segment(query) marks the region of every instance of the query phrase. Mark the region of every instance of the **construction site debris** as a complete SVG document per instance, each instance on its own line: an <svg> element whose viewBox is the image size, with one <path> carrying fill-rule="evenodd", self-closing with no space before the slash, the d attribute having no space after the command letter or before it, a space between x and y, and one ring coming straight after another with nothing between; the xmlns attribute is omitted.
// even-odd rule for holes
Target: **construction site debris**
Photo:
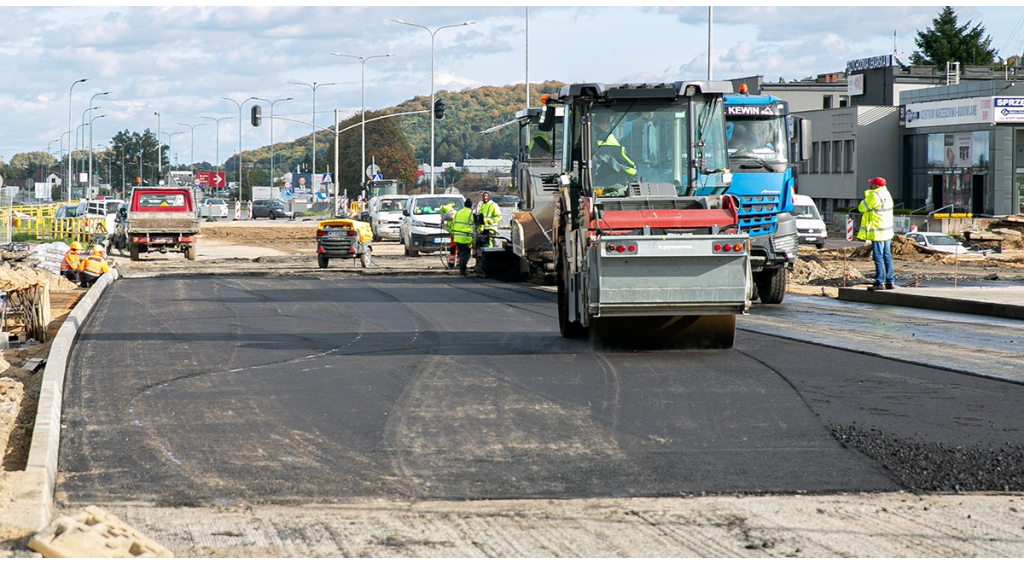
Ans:
<svg viewBox="0 0 1024 564"><path fill-rule="evenodd" d="M173 554L158 543L124 523L114 515L91 505L73 517L61 516L53 521L44 529L32 537L27 546L46 557L71 558L121 558L150 557L173 558Z"/></svg>

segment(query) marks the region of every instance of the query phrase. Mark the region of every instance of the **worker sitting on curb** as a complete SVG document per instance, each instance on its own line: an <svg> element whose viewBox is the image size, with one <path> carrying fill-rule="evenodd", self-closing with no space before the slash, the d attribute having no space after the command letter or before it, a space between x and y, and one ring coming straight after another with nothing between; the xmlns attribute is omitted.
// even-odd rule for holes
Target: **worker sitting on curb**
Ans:
<svg viewBox="0 0 1024 564"><path fill-rule="evenodd" d="M81 261L79 268L79 282L82 287L86 288L90 288L99 277L109 272L109 268L105 259L103 248L97 245L93 247L92 254Z"/></svg>
<svg viewBox="0 0 1024 564"><path fill-rule="evenodd" d="M82 249L82 245L79 242L75 241L71 243L70 248L64 256L60 265L60 272L61 276L73 282L79 281L79 267L81 262L81 258L79 253Z"/></svg>

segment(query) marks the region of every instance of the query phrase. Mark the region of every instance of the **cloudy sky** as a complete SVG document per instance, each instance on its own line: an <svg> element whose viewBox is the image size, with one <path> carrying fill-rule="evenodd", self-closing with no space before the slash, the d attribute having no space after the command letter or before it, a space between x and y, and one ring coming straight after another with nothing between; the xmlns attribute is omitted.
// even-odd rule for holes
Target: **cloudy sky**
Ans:
<svg viewBox="0 0 1024 564"><path fill-rule="evenodd" d="M529 43L529 80L625 82L698 79L707 77L707 7L529 7L529 41L525 7L398 7L186 7L152 6L147 7L0 7L0 155L6 163L15 153L51 150L56 156L69 121L76 130L92 99L94 147L103 144L119 131L158 130L170 134L171 162L213 161L226 159L239 148L239 107L235 104L253 96L271 100L294 98L274 105L276 115L311 121L313 114L312 87L292 83L316 84L316 123L329 126L336 108L348 117L360 107L360 62L355 59L331 56L331 51L362 57L394 54L365 62L365 96L368 109L387 107L430 91L431 39L429 31L392 22L396 18L432 29L473 20L473 25L439 30L435 36L435 90L457 90L485 85L523 84ZM719 6L714 9L713 78L722 79L761 74L770 81L795 79L844 69L847 60L890 53L895 36L897 50L909 58L917 31L928 27L940 9L932 6L880 7L759 7ZM1002 57L1024 52L1024 7L955 7L961 22L982 23ZM244 104L241 146L248 149L269 144L271 128L248 125L248 103ZM310 126L277 121L274 141L290 140L311 132ZM230 117L217 123L204 117ZM260 102L268 116L269 104Z"/></svg>

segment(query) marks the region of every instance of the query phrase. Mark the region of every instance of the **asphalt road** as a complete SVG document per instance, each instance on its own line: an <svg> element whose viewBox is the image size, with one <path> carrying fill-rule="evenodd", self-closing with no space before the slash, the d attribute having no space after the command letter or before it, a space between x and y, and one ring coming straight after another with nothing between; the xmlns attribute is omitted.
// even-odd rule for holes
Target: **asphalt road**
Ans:
<svg viewBox="0 0 1024 564"><path fill-rule="evenodd" d="M935 447L977 455L1022 447L1019 412L1024 393L1021 385L741 330L733 350L593 353L585 341L568 341L558 337L553 294L525 287L448 277L398 278L325 277L196 277L120 280L107 291L82 331L70 360L58 483L58 502L72 504L138 501L170 506L200 506L353 502L361 499L426 500L650 497L705 493L870 492L953 487L904 471L936 454ZM1020 468L1003 466L1006 480L1020 480ZM845 329L819 323L819 334ZM955 488L972 489L970 479L960 479ZM981 482L977 489L1000 489L997 483Z"/></svg>

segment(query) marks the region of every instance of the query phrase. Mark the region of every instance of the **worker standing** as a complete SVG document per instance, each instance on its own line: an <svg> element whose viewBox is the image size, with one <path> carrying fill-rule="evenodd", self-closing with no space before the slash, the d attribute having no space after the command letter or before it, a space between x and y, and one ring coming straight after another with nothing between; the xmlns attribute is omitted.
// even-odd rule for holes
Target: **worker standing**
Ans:
<svg viewBox="0 0 1024 564"><path fill-rule="evenodd" d="M464 202L464 207L455 213L450 224L450 232L457 247L459 271L461 275L466 276L472 241L473 227L473 201L467 197Z"/></svg>
<svg viewBox="0 0 1024 564"><path fill-rule="evenodd" d="M79 278L79 268L81 260L80 253L82 246L79 242L75 241L71 243L69 250L65 254L60 265L60 275L73 282L77 282Z"/></svg>
<svg viewBox="0 0 1024 564"><path fill-rule="evenodd" d="M493 237L497 234L496 229L501 220L501 212L499 207L490 198L490 192L484 191L482 197L482 201L477 211L478 214L482 216L482 230L485 235L485 242L483 246L488 247L493 247Z"/></svg>
<svg viewBox="0 0 1024 564"><path fill-rule="evenodd" d="M81 286L85 288L90 288L99 277L109 272L109 268L105 260L103 248L97 245L93 247L92 253L81 261L79 268L79 281Z"/></svg>
<svg viewBox="0 0 1024 564"><path fill-rule="evenodd" d="M893 200L887 188L885 178L876 177L868 181L869 186L864 195L864 199L858 204L858 211L862 214L861 225L856 238L871 242L875 273L874 284L867 289L872 290L895 289L893 264L891 254L891 241L894 235Z"/></svg>

